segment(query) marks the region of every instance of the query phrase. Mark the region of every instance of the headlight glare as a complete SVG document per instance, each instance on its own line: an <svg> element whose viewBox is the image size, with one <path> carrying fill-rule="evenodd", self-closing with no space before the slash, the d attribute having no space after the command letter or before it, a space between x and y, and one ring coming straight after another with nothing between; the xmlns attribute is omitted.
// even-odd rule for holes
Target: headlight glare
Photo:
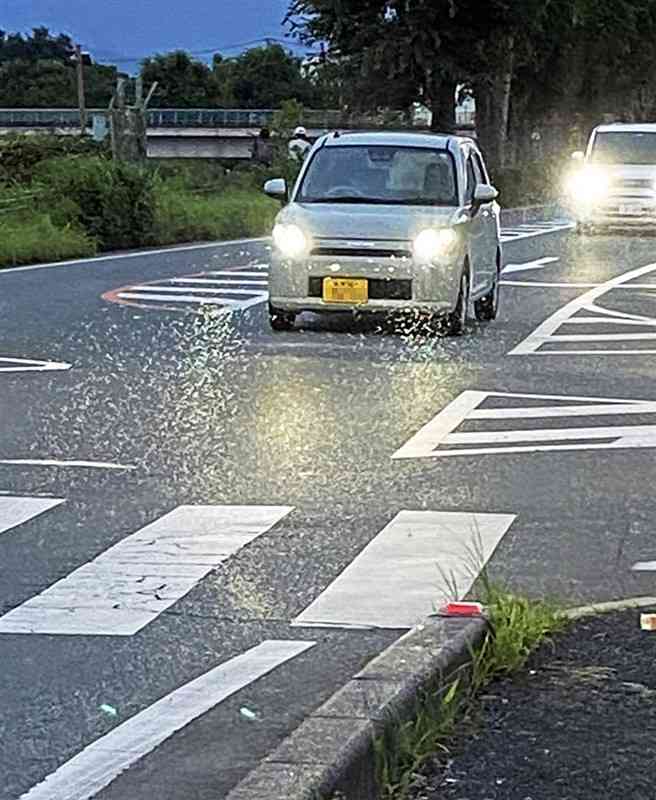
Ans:
<svg viewBox="0 0 656 800"><path fill-rule="evenodd" d="M305 234L297 225L291 224L278 224L274 227L273 234L274 243L284 256L290 258L294 258L303 254L308 249L308 240Z"/></svg>
<svg viewBox="0 0 656 800"><path fill-rule="evenodd" d="M602 199L607 195L610 187L610 181L608 176L604 171L597 168L585 168L571 174L566 180L566 191L576 200L584 202L590 202Z"/></svg>
<svg viewBox="0 0 656 800"><path fill-rule="evenodd" d="M413 245L414 254L417 259L422 262L429 262L436 258L448 255L455 249L458 241L458 235L452 228L445 228L443 229L426 229L420 232L415 239Z"/></svg>

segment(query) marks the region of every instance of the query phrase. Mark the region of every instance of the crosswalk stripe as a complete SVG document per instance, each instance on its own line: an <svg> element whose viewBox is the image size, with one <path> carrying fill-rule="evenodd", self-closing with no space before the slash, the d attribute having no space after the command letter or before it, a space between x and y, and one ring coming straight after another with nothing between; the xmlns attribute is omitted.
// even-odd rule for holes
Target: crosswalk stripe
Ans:
<svg viewBox="0 0 656 800"><path fill-rule="evenodd" d="M95 796L125 771L176 733L232 695L315 646L313 641L267 640L209 671L165 696L91 744L22 796L19 800L87 800Z"/></svg>
<svg viewBox="0 0 656 800"><path fill-rule="evenodd" d="M214 285L219 285L260 286L268 286L268 280L261 280L241 279L237 281L232 281L225 279L186 278L174 278L170 280L175 283L203 284Z"/></svg>
<svg viewBox="0 0 656 800"><path fill-rule="evenodd" d="M131 636L150 623L183 596L215 567L272 527L293 509L286 506L181 506L133 534L37 595L0 618L0 633Z"/></svg>
<svg viewBox="0 0 656 800"><path fill-rule="evenodd" d="M122 299L161 302L207 304L240 305L240 301L226 298L210 297L200 297L192 295L181 295L159 294L155 292L142 293L132 292L121 292L117 296Z"/></svg>
<svg viewBox="0 0 656 800"><path fill-rule="evenodd" d="M65 499L10 496L0 496L0 534L18 526L60 505L65 502Z"/></svg>
<svg viewBox="0 0 656 800"><path fill-rule="evenodd" d="M224 294L243 295L251 295L258 294L258 290L234 288L191 287L187 286L182 287L161 285L157 285L156 290L160 292L179 294L187 293L207 295L209 297L215 297L222 298ZM132 292L147 292L152 291L153 286L143 285L133 287Z"/></svg>
<svg viewBox="0 0 656 800"><path fill-rule="evenodd" d="M203 274L209 275L218 276L243 277L248 278L258 278L262 276L262 272L256 271L244 271L222 270L217 271L209 271Z"/></svg>
<svg viewBox="0 0 656 800"><path fill-rule="evenodd" d="M436 610L436 606L449 599L459 599L467 594L477 576L515 519L514 515L403 510L395 517L316 600L292 622L297 626L380 628L399 629L412 627ZM452 596L452 589L457 586L458 598Z"/></svg>

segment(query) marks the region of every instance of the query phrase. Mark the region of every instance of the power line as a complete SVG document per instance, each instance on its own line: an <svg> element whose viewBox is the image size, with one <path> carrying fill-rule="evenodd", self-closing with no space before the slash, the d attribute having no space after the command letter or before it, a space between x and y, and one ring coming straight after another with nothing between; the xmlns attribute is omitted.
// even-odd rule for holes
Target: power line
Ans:
<svg viewBox="0 0 656 800"><path fill-rule="evenodd" d="M260 44L267 44L272 43L284 45L290 47L304 47L290 40L273 37L262 37L250 41L226 45L222 45L211 48L200 50L186 50L183 48L176 48L176 50L183 50L191 55L206 55L244 48ZM139 62L154 55L159 50L155 49L150 53L146 55L127 57L129 56L113 57L110 55L103 56L101 51L98 57L104 60L111 61L116 64Z"/></svg>

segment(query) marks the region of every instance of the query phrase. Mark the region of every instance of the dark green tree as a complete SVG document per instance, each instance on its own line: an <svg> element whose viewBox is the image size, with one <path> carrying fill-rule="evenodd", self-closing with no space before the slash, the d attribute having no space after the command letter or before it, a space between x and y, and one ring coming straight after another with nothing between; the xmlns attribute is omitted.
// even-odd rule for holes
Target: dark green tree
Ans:
<svg viewBox="0 0 656 800"><path fill-rule="evenodd" d="M178 108L209 108L223 105L220 88L213 70L204 62L194 59L184 51L176 51L165 54L158 54L143 61L141 71L146 86L158 81L158 88L151 102L151 107Z"/></svg>

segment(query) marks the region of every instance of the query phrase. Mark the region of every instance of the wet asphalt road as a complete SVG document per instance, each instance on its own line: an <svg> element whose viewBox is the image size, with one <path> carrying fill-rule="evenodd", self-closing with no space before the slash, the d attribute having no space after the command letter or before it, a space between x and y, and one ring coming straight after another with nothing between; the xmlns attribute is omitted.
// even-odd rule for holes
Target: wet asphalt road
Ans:
<svg viewBox="0 0 656 800"><path fill-rule="evenodd" d="M317 644L212 708L140 760L96 795L101 798L219 799L312 710L402 631L290 627L290 621L308 607L402 509L515 514L516 518L487 566L492 577L519 590L572 602L653 593L653 572L633 572L632 564L656 560L653 524L654 446L649 446L649 410L629 417L607 413L566 421L571 427L643 425L629 445L618 449L585 449L596 440L580 435L577 450L495 453L393 460L391 456L464 391L501 393L479 406L487 409L567 404L562 400L516 399L508 393L605 399L656 400L655 354L649 353L656 294L656 272L648 272L590 302L604 313L586 305L571 312L581 320L552 334L588 334L584 343L542 339L533 354L508 355L551 315L595 286L656 261L656 239L622 235L585 237L561 231L506 243L505 261L519 266L548 256L559 260L506 273L499 319L490 325L471 324L467 336L457 339L427 337L408 328L380 331L376 322L308 318L300 331L272 335L263 304L222 316L119 305L101 298L109 290L190 274L266 263L269 249L264 241L0 273L1 357L68 362L70 371L0 373L0 458L106 462L133 466L132 471L70 466L0 465L0 488L6 496L63 498L62 504L0 534L0 613L8 613L149 523L181 505L282 505L294 508L275 527L244 547L133 636L0 634L0 800L17 799L90 744L180 686L268 639L308 640ZM563 416L536 421L509 416L496 421L468 419L458 432L561 428ZM628 331L644 339L598 339ZM543 440L561 446L567 441L556 434ZM589 354L613 348L628 350L623 354Z"/></svg>

